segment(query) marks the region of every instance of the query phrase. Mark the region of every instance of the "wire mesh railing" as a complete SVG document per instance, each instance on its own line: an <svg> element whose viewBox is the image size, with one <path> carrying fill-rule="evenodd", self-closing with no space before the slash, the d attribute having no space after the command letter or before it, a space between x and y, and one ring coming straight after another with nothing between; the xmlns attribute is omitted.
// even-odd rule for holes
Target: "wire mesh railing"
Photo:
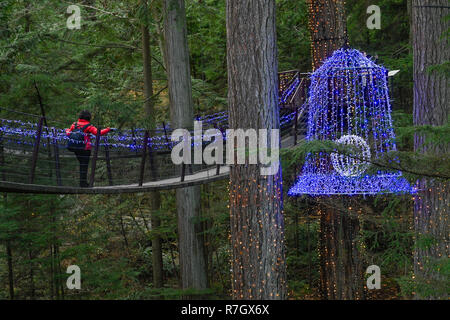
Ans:
<svg viewBox="0 0 450 320"><path fill-rule="evenodd" d="M172 179L184 181L185 177L216 168L216 172L220 175L219 164L188 164L174 165L171 157L172 149L177 142L170 140L173 130L169 124L163 123L154 130L139 129L117 130L105 136L100 136L100 127L96 137L92 137L92 152L89 156L90 160L87 181L89 186L141 186L147 183ZM0 180L5 182L64 187L77 187L80 179L79 161L73 152L66 148L69 137L64 128L52 125L60 123L34 115L26 120L0 119ZM282 78L284 89L281 97L286 100L280 111L280 122L281 136L293 135L296 141L298 133L303 129L304 117L300 110L306 107L306 91L304 87L306 82L301 79L298 72L291 72ZM228 115L226 111L194 119L202 122L203 130L216 129L225 142L228 125ZM205 141L201 136L202 150L213 141ZM193 128L188 128L193 137L195 133ZM287 104L291 104L292 108L285 108ZM223 160L226 157L224 148ZM15 112L11 108L8 113ZM27 117L31 114L24 113ZM29 120L33 118L37 121Z"/></svg>

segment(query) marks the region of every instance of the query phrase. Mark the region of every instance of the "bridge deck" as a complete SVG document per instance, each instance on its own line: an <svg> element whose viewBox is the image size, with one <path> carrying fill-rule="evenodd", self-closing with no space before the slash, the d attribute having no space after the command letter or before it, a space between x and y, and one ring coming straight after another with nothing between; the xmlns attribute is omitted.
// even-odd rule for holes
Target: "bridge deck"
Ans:
<svg viewBox="0 0 450 320"><path fill-rule="evenodd" d="M41 194L110 194L147 192L159 190L164 190L181 188L209 183L229 178L230 166L221 166L218 175L216 168L201 171L190 175L186 175L183 182L180 177L171 178L144 183L141 187L137 184L107 186L87 188L64 186L53 186L0 181L0 192L30 193ZM287 136L282 139L281 144L281 148L290 148L294 147L294 136ZM297 138L297 145L301 142L304 137L301 133Z"/></svg>
<svg viewBox="0 0 450 320"><path fill-rule="evenodd" d="M229 176L229 167L224 166L220 168L220 172L218 176L216 173L216 168L195 173L195 174L185 176L185 181L181 182L179 177L144 183L141 187L137 184L86 188L62 186L53 186L29 184L9 182L0 181L0 192L34 193L39 194L106 194L129 193L149 192L149 191L173 189L186 187L203 184L225 179Z"/></svg>

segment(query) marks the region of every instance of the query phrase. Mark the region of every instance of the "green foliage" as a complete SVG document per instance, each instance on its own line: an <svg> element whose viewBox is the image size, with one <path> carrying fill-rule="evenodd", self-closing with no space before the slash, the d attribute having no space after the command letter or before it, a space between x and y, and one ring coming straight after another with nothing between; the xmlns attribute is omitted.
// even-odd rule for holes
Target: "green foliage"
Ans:
<svg viewBox="0 0 450 320"><path fill-rule="evenodd" d="M277 35L278 43L279 65L279 71L297 69L305 72L311 70L310 43L310 38L308 26L308 14L306 0L295 1L285 0L276 0L277 10Z"/></svg>
<svg viewBox="0 0 450 320"><path fill-rule="evenodd" d="M383 274L395 274L399 272L404 272L411 266L412 260L411 254L413 246L413 232L409 229L408 213L411 209L411 201L409 196L397 197L378 196L373 204L375 212L381 211L381 216L378 220L371 216L363 220L363 225L361 233L361 239L365 245L365 251L366 259L372 264L376 264L383 270Z"/></svg>

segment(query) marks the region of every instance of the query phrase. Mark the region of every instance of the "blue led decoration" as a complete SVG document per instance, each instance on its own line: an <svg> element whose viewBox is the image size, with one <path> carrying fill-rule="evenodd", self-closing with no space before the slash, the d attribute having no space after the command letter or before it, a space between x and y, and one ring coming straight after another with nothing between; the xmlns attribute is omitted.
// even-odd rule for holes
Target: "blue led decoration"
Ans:
<svg viewBox="0 0 450 320"><path fill-rule="evenodd" d="M358 50L343 48L338 50L312 74L310 87L308 125L306 140L330 140L340 144L354 146L352 155L340 155L335 152L330 154L324 153L308 154L300 176L288 192L288 196L298 196L306 194L315 196L326 195L347 195L389 193L415 193L416 189L409 184L399 171L385 169L379 170L372 165L373 160L380 158L383 153L396 150L387 82L387 69L376 64Z"/></svg>

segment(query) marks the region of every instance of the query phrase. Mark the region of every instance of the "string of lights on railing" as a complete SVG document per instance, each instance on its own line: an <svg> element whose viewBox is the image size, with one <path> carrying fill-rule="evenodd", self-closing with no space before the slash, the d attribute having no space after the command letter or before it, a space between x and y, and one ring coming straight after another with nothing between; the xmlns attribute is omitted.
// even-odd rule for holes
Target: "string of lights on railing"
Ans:
<svg viewBox="0 0 450 320"><path fill-rule="evenodd" d="M17 144L28 145L33 145L37 133L38 127L36 123L25 121L6 119L0 119L0 133L5 141L10 137L14 137L7 142L13 142L13 139ZM143 149L143 144L145 129L139 128L132 131L126 130L115 133L108 134L107 139L100 140L100 146L106 146L114 149L129 149L134 151ZM198 121L202 121L203 126L220 128L224 140L226 140L225 130L228 128L228 112L220 112L215 114L197 118ZM149 135L148 146L151 146L153 150L170 150L174 143L170 139L170 135L172 131L168 125L159 135ZM65 131L65 129L43 126L41 138L44 147L49 139L53 144L55 140L59 145L65 145L70 140ZM282 128L291 123L295 116L295 112L290 112L280 117L280 126ZM203 137L196 137L203 141ZM20 140L14 139L21 136ZM192 135L194 130L190 130Z"/></svg>

